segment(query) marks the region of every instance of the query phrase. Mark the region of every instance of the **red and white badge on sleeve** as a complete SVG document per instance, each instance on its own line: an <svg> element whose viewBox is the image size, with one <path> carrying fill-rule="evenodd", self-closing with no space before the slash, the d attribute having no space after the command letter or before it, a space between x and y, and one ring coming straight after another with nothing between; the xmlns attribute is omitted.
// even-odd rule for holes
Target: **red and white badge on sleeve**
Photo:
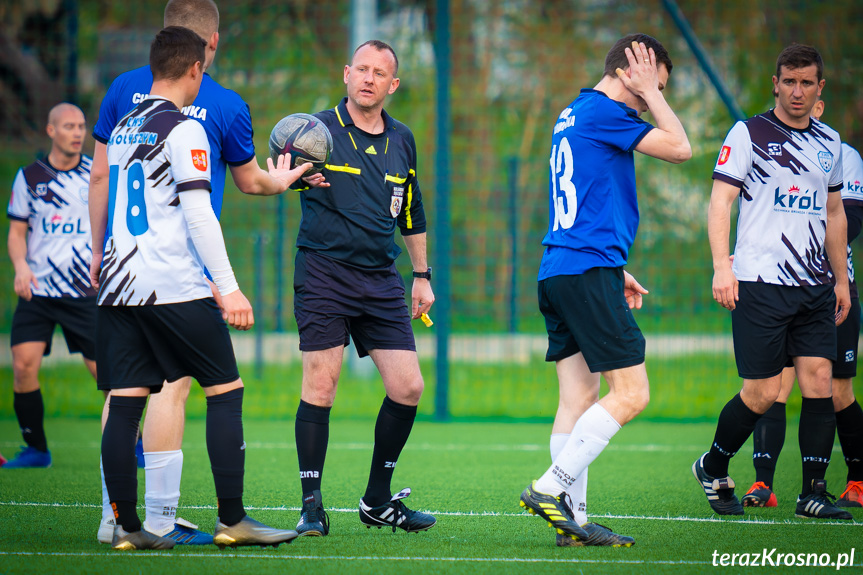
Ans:
<svg viewBox="0 0 863 575"><path fill-rule="evenodd" d="M202 172L207 170L208 165L207 154L206 150L195 149L191 150L192 161L195 168Z"/></svg>
<svg viewBox="0 0 863 575"><path fill-rule="evenodd" d="M724 165L728 160L730 156L731 148L728 146L723 146L721 149L718 160L718 165Z"/></svg>

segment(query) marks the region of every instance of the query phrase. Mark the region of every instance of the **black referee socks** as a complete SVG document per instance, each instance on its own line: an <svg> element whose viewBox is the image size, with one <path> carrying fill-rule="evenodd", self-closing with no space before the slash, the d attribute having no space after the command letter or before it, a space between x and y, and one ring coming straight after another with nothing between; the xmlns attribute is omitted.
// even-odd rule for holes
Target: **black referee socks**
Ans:
<svg viewBox="0 0 863 575"><path fill-rule="evenodd" d="M409 437L417 412L417 406L410 406L398 403L385 396L378 416L375 429L375 444L368 485L363 500L367 505L373 507L380 506L391 499L391 481L398 458Z"/></svg>
<svg viewBox="0 0 863 575"><path fill-rule="evenodd" d="M329 420L331 408L318 406L300 400L295 421L295 437L303 496L321 488L322 476L328 444L329 430Z"/></svg>

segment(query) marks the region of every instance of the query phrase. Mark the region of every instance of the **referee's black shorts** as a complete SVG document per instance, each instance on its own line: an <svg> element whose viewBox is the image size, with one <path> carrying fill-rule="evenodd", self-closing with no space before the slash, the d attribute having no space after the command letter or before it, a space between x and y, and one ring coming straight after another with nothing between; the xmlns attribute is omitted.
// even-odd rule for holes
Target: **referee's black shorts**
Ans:
<svg viewBox="0 0 863 575"><path fill-rule="evenodd" d="M732 313L732 328L735 357L740 378L749 379L765 379L779 374L784 367L793 365L792 359L799 356L820 357L835 361L837 348L837 330L835 324L835 293L832 285L805 286L788 286L756 282L740 282L738 291L739 299Z"/></svg>
<svg viewBox="0 0 863 575"><path fill-rule="evenodd" d="M538 282L539 307L545 319L549 343L545 361L560 361L581 351L591 372L602 372L638 365L644 362L645 352L645 340L625 299L623 268L593 268L582 274L554 276Z"/></svg>
<svg viewBox="0 0 863 575"><path fill-rule="evenodd" d="M348 345L353 338L359 357L368 356L368 351L376 349L416 351L414 336L406 303L404 283L394 264L379 270L363 270L331 259L309 250L299 250L295 258L294 294L294 311L299 333L301 351L319 351Z"/></svg>
<svg viewBox="0 0 863 575"><path fill-rule="evenodd" d="M214 299L210 297L186 302L144 306L99 306L97 326L98 387L102 390L142 387L149 387L153 393L160 391L164 381L172 382L185 376L192 376L203 387L233 382L240 378L228 328Z"/></svg>
<svg viewBox="0 0 863 575"><path fill-rule="evenodd" d="M44 356L50 355L53 335L56 325L60 325L70 353L80 352L87 360L96 360L96 322L97 308L95 296L77 298L73 297L54 297L34 296L28 301L20 297L12 321L10 340L11 346L29 342L44 342L46 346Z"/></svg>

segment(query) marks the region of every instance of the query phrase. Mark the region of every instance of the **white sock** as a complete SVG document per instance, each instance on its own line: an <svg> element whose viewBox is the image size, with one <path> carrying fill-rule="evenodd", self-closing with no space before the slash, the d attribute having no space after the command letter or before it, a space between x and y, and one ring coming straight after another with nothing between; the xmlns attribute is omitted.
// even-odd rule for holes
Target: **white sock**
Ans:
<svg viewBox="0 0 863 575"><path fill-rule="evenodd" d="M575 521L581 526L588 522L586 511L586 496L588 477L588 469L585 469L576 479L573 483L566 491L572 502L572 509ZM550 435L550 450L552 461L559 455L570 435L563 433Z"/></svg>
<svg viewBox="0 0 863 575"><path fill-rule="evenodd" d="M110 503L110 499L108 493L105 480L104 471L102 464L101 455L100 458L100 473L101 479L102 501L102 521L109 519L114 519L114 513Z"/></svg>
<svg viewBox="0 0 863 575"><path fill-rule="evenodd" d="M162 536L173 530L176 519L176 512L179 501L183 459L182 450L161 452L145 452L146 465L145 470L145 500L146 516L144 527L149 532Z"/></svg>
<svg viewBox="0 0 863 575"><path fill-rule="evenodd" d="M573 485L578 477L602 451L621 426L614 419L599 403L595 403L579 418L562 450L554 460L553 464L537 482L535 488L539 492L557 496Z"/></svg>

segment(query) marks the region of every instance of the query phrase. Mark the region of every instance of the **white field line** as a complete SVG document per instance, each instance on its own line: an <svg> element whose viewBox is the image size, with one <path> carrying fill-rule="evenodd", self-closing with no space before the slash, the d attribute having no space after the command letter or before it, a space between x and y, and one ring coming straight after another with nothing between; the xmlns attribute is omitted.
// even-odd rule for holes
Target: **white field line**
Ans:
<svg viewBox="0 0 863 575"><path fill-rule="evenodd" d="M547 444L457 444L408 443L407 449L414 451L451 452L546 452L549 448ZM705 445L634 444L620 444L610 443L603 451L636 452L681 452L686 451L698 454L705 452ZM284 450L294 451L296 447L294 442L247 442L247 449ZM349 442L347 443L330 443L327 450L358 451L373 450L373 442ZM100 449L101 445L100 441L86 442L66 442L51 440L51 446L61 448L66 447ZM184 449L203 449L207 446L203 443L188 442L184 444ZM21 441L0 441L0 446L13 448L20 447ZM832 452L841 454L841 446L834 445Z"/></svg>
<svg viewBox="0 0 863 575"><path fill-rule="evenodd" d="M543 558L495 557L490 558L480 557L433 557L413 556L409 557L397 556L332 556L243 554L224 552L207 554L201 553L172 553L149 551L144 554L128 553L119 553L108 551L102 553L84 552L14 552L0 551L0 556L68 557L109 557L113 559L124 557L159 557L179 559L184 558L212 558L221 559L226 558L272 560L358 561L376 562L395 561L458 562L483 563L526 563L577 564L621 564L644 565L711 565L710 561L633 560L565 559Z"/></svg>
<svg viewBox="0 0 863 575"><path fill-rule="evenodd" d="M806 521L761 519L757 518L747 519L721 519L717 517L655 516L623 515L606 514L602 515L591 515L591 518L604 519L713 523L730 523L768 525L812 525L823 526L827 525L840 526L863 527L863 523L840 521ZM423 511L439 516L462 517L522 517L527 518L532 516L525 512L470 511L466 512L433 510ZM101 508L101 504L83 503L60 503L0 501L0 507L33 507L56 508ZM248 506L244 509L254 511L283 511L296 512L300 511L301 507L275 506ZM183 509L208 510L216 511L216 505L184 505ZM357 513L357 508L326 508L329 513L346 513L353 514Z"/></svg>

